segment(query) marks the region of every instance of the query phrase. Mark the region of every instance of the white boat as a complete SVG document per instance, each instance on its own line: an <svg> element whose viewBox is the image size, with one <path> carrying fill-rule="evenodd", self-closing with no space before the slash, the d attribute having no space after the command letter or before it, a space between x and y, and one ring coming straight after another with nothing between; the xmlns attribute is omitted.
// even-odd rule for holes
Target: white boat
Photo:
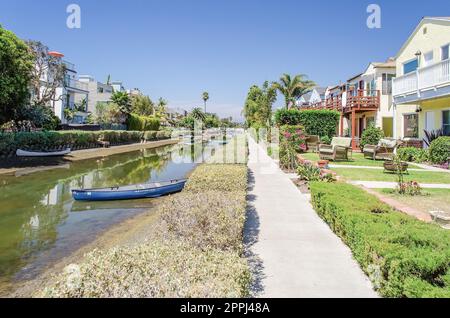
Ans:
<svg viewBox="0 0 450 318"><path fill-rule="evenodd" d="M62 151L50 152L43 152L27 151L19 149L16 151L16 155L19 157L48 157L63 156L68 154L72 151L71 150L70 148L67 149Z"/></svg>

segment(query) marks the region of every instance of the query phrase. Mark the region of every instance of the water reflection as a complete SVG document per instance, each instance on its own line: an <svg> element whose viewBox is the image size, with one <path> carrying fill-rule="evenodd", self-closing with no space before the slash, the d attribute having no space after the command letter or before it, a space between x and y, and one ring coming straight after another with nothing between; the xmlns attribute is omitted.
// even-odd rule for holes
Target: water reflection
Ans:
<svg viewBox="0 0 450 318"><path fill-rule="evenodd" d="M183 178L191 171L202 156L210 156L215 147L199 144L189 146L179 145L112 156L101 160L89 160L70 164L70 169L57 169L25 175L20 177L6 176L0 177L0 288L13 280L29 279L38 274L47 264L63 257L72 251L80 247L113 224L137 214L149 208L158 199L150 199L131 201L84 203L74 202L70 191L75 188L88 188L107 187Z"/></svg>

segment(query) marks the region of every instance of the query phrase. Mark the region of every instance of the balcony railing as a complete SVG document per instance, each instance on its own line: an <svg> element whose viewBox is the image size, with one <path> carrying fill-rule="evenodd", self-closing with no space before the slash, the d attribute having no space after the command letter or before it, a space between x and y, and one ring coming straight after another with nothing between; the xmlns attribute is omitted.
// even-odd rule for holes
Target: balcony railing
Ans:
<svg viewBox="0 0 450 318"><path fill-rule="evenodd" d="M63 60L64 66L65 64L66 69L73 71L75 71L75 66L74 64L67 61Z"/></svg>
<svg viewBox="0 0 450 318"><path fill-rule="evenodd" d="M412 94L420 94L420 91L438 87L446 84L450 85L450 60L445 60L429 66L421 68L416 71L394 79L393 82L393 96L396 96Z"/></svg>
<svg viewBox="0 0 450 318"><path fill-rule="evenodd" d="M380 105L380 90L359 90L355 92L348 92L346 100L345 107L344 106L342 95L340 95L328 98L326 100L316 103L304 108L305 109L323 109L336 110L342 112L349 112L354 110L358 111L362 111L379 109Z"/></svg>
<svg viewBox="0 0 450 318"><path fill-rule="evenodd" d="M379 109L380 105L380 90L358 90L354 95L350 93L347 97L346 105L342 108L344 112L349 112L354 110L361 111L372 110Z"/></svg>
<svg viewBox="0 0 450 318"><path fill-rule="evenodd" d="M65 87L79 90L88 91L88 84L77 80L71 79L67 79L67 77L64 81Z"/></svg>

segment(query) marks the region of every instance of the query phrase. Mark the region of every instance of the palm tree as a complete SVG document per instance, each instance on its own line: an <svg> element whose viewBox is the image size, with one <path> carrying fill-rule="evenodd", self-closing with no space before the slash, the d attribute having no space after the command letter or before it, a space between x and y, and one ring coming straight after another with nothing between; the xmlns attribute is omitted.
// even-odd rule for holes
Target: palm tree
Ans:
<svg viewBox="0 0 450 318"><path fill-rule="evenodd" d="M166 107L168 103L168 102L161 97L158 99L157 106L158 110L160 114L162 114L166 113Z"/></svg>
<svg viewBox="0 0 450 318"><path fill-rule="evenodd" d="M131 100L129 95L125 92L114 92L111 97L111 101L119 106L120 111L125 114L129 114L131 111Z"/></svg>
<svg viewBox="0 0 450 318"><path fill-rule="evenodd" d="M308 92L316 85L313 81L307 80L305 75L301 74L297 75L293 78L288 74L283 74L278 82L273 83L273 85L285 98L285 103L288 110L294 104L296 99Z"/></svg>
<svg viewBox="0 0 450 318"><path fill-rule="evenodd" d="M195 107L191 112L191 117L198 121L204 122L206 118L206 114L202 111L200 107Z"/></svg>
<svg viewBox="0 0 450 318"><path fill-rule="evenodd" d="M209 93L207 92L203 92L202 97L202 98L204 102L204 111L206 114L206 104L209 99Z"/></svg>

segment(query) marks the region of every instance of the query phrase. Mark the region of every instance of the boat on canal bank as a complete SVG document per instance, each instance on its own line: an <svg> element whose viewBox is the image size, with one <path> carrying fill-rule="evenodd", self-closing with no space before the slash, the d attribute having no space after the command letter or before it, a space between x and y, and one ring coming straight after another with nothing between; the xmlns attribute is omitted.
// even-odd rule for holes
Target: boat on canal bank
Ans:
<svg viewBox="0 0 450 318"><path fill-rule="evenodd" d="M72 194L75 201L102 201L125 200L147 198L155 198L170 194L176 193L182 191L187 181L186 178L182 180L175 180L145 184L134 185L119 187L96 189L72 190Z"/></svg>

